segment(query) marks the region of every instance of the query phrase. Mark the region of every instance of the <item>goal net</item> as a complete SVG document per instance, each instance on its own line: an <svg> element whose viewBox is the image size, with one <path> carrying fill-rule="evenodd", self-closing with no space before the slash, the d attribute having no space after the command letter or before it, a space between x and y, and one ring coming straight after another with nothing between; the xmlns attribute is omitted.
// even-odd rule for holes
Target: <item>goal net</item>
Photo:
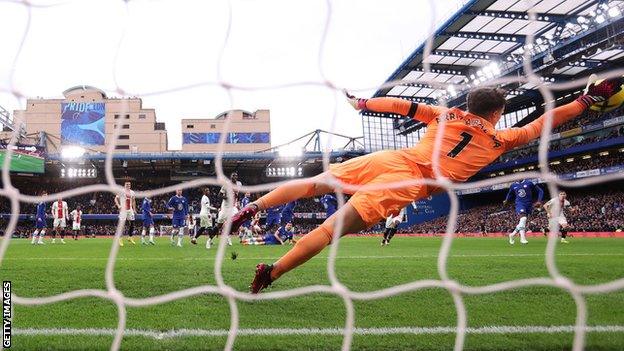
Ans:
<svg viewBox="0 0 624 351"><path fill-rule="evenodd" d="M542 132L539 147L539 170L512 174L472 183L453 183L438 175L439 157L433 157L435 179L418 179L400 183L358 187L350 186L350 189L374 189L420 185L424 184L443 188L450 198L449 219L437 260L438 280L418 280L376 291L356 292L349 289L337 278L336 261L340 240L334 240L328 250L327 268L330 284L307 286L289 290L271 291L256 295L234 289L225 282L222 271L228 241L220 239L214 265L215 285L202 285L161 295L144 298L128 298L115 285L115 264L120 248L112 241L105 271L106 289L75 290L53 296L37 297L12 296L15 304L30 306L48 304L85 297L95 297L114 302L118 312L118 322L110 348L117 351L126 332L126 309L130 307L149 306L205 294L216 294L225 297L229 303L231 323L227 335L226 350L232 350L237 336L253 334L251 330L240 330L237 301L276 300L318 293L332 294L343 299L346 310L344 328L331 332L342 336L342 350L350 349L354 335L362 331L355 328L356 314L353 301L382 299L408 292L431 288L446 289L451 296L456 310L455 350L463 350L465 337L471 330L467 325L467 312L464 301L466 296L477 295L535 286L549 286L568 292L573 298L576 305L576 323L572 330L574 334L573 349L580 350L584 348L588 324L587 295L614 292L624 288L624 279L593 285L579 285L560 273L555 258L558 230L557 225L551 228L545 255L548 276L509 281L484 286L468 286L455 281L449 274L447 266L455 231L459 202L456 191L481 186L489 186L527 178L539 178L544 179L551 194L557 194L560 186L573 187L584 187L624 178L624 173L615 173L570 181L560 179L548 169L548 145L552 128L548 125ZM230 100L234 109L236 94L252 91L265 91L269 93L290 87L320 86L334 94L335 104L344 103L339 100L343 89L350 89L325 78L325 67L332 63L322 62L324 46L332 31L332 11L337 4L330 0L317 6L324 6L326 15L320 30L319 69L325 79L320 81L253 85L239 85L228 82L224 69L224 51L233 40L240 40L240 33L232 32L231 25L237 19L230 3L218 5L227 20L220 43L221 51L214 68L203 65L203 69L215 69L219 72L217 81L200 81L189 85L162 87L148 92L134 91L124 76L132 74L119 65L127 37L135 34L130 32L133 1L121 1L113 6L119 11L119 42L114 52L115 65L111 87L105 91L125 96L157 97L169 93L184 94L198 87L208 87L221 90L221 96ZM109 143L105 161L106 183L81 187L44 197L25 195L12 185L9 165L13 151L8 147L2 170L3 185L0 194L10 200L12 216L8 222L6 233L13 233L18 225L20 202L32 204L96 192L106 192L123 195L123 187L117 184L113 175L113 156L123 122L120 118L115 129L113 142ZM235 191L263 192L273 189L281 183L236 187L223 172L222 163L226 134L222 132L215 162L217 176L202 178L163 188L136 192L137 198L171 193L177 188L186 189L209 185L224 187L231 202ZM487 84L494 85L513 82L537 85L546 102L546 111L551 112L555 105L553 91L575 87L582 89L587 81L563 81L546 85L530 66L530 53L527 49L524 54L526 75L491 79ZM27 48L30 29L42 15L34 13L48 7L63 7L63 3L3 0L16 6L22 6L28 18L18 52L14 54L13 66L18 66ZM398 85L426 83L443 90L450 91L447 84L436 81L420 81L399 80L384 84L381 88L391 88ZM26 96L9 76L2 90L24 104ZM431 71L431 63L426 58L432 55L434 29L432 25L425 47L425 72ZM11 241L11 235L5 235L0 244L0 262L1 264ZM334 179L332 183L336 188L340 206L345 203L343 191L346 186ZM432 0L421 5L432 13L440 9L440 3ZM434 155L439 154L444 126L441 120ZM114 239L122 238L124 223L119 221ZM526 37L526 45L535 44L534 36L530 32ZM609 72L609 77L622 76L624 69ZM324 151L324 170L329 168L329 155ZM529 12L527 21L537 21L537 13ZM231 223L227 221L222 235L229 235ZM451 95L439 96L440 105L444 105ZM336 113L332 119L332 127L338 122ZM225 131L230 127L230 119L225 120ZM161 226L160 231L166 233L170 226ZM304 97L300 97L303 109L307 103ZM296 111L291 111L293 115L292 123L296 123ZM161 70L153 75L171 74ZM15 144L17 128L11 143ZM460 84L452 89L466 88ZM358 6L354 1L351 6Z"/></svg>

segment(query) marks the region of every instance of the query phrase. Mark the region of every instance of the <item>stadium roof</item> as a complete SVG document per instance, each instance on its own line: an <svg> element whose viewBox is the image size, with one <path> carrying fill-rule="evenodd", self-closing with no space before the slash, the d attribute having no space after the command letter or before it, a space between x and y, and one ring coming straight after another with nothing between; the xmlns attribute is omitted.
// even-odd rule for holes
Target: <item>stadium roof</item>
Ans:
<svg viewBox="0 0 624 351"><path fill-rule="evenodd" d="M73 92L78 91L95 91L101 94L105 98L107 98L106 92L98 88L88 85L78 85L65 90L63 93L64 96L67 97L67 95Z"/></svg>
<svg viewBox="0 0 624 351"><path fill-rule="evenodd" d="M431 54L424 58L425 43L415 50L390 77L388 81L402 80L406 83L378 90L374 96L395 96L419 102L436 103L443 97L452 105L460 106L464 101L467 90L498 77L524 75L522 64L525 51L529 52L534 70L543 77L544 85L560 80L576 78L621 65L624 60L623 19L624 1L586 0L537 0L532 7L527 0L475 0L468 3L435 32ZM510 91L508 110L523 108L529 103L535 104L540 97L534 84L511 84L504 86ZM527 43L527 34L534 34L534 43ZM529 11L535 14L535 21L529 21ZM430 64L429 70L425 70L425 62Z"/></svg>
<svg viewBox="0 0 624 351"><path fill-rule="evenodd" d="M173 179L180 180L216 176L216 153L166 152L164 153L143 153L139 154L125 153L113 154L112 169L118 176L126 173L130 175L140 171L166 172ZM222 159L222 168L225 174L235 171L241 172L249 176L259 177L271 171L275 172L274 177L281 177L278 173L286 169L300 168L308 176L315 175L323 171L323 152L308 151L296 156L284 156L277 152L241 153L224 153ZM98 173L103 174L106 154L87 154L77 160L66 160L55 154L48 157L46 161L46 173L55 174L66 168L99 169ZM331 163L341 162L365 154L360 150L331 151L328 156ZM284 174L283 178L288 178Z"/></svg>

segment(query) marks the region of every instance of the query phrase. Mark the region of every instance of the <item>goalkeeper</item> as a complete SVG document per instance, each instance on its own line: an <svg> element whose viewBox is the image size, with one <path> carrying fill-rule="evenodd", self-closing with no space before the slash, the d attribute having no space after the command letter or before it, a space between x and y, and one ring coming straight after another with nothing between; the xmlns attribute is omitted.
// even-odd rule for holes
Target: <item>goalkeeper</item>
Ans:
<svg viewBox="0 0 624 351"><path fill-rule="evenodd" d="M434 179L434 174L432 161L436 136L440 120L445 119L438 164L440 175L454 182L463 182L499 157L503 153L539 137L546 120L545 114L523 127L498 130L494 127L502 116L506 102L504 90L491 88L479 88L471 91L466 98L468 111L416 103L397 98L382 98L360 99L347 95L350 103L355 109L398 114L410 117L427 125L427 130L419 143L408 149L381 151L355 158L340 164L332 164L327 172L306 180L296 180L283 184L244 208L232 218L232 231L236 231L243 222L253 217L255 213L299 199L319 196L336 190L327 181L331 175L347 185L361 185L382 186L387 184L418 179ZM340 234L355 233L370 227L414 201L441 190L432 186L420 184L393 188L383 188L372 190L344 191L353 195L348 202L322 224L298 241L293 248L273 264L258 263L250 289L252 293L258 293L284 274L311 259L331 243L338 215L343 217ZM556 127L578 116L595 103L605 101L620 90L624 79L620 77L590 85L585 93L572 102L552 109L552 127Z"/></svg>

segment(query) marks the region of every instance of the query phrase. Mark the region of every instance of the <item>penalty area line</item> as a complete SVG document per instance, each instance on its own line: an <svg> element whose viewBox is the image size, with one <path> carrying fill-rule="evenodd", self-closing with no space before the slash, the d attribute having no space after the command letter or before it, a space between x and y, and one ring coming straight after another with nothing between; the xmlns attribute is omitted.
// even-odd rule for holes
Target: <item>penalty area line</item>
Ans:
<svg viewBox="0 0 624 351"><path fill-rule="evenodd" d="M578 329L574 326L569 325L565 326L491 326L466 328L466 334L514 334L537 333L545 334L572 333ZM165 339L181 337L226 337L229 333L228 329L183 329L164 331L144 329L126 329L123 336L136 336L157 339ZM26 336L114 336L117 329L109 328L86 328L82 329L72 328L17 328L13 330L15 335ZM237 336L265 336L288 335L344 335L344 328L270 328L248 329L242 328L237 331ZM354 335L383 335L400 334L419 335L442 334L453 334L457 332L456 327L388 327L384 328L354 328ZM601 325L597 326L587 326L579 329L589 333L619 333L624 332L624 326L618 325Z"/></svg>

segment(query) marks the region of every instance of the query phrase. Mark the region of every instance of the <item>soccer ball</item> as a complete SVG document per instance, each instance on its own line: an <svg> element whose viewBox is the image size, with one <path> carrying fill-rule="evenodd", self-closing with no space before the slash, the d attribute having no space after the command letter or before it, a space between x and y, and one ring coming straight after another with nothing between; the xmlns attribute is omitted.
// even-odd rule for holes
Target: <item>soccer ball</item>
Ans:
<svg viewBox="0 0 624 351"><path fill-rule="evenodd" d="M618 93L614 95L606 101L594 104L590 108L591 110L601 112L608 112L613 110L623 105L624 103L624 85L622 85L622 89ZM604 80L602 79L595 81L595 84L598 84Z"/></svg>

